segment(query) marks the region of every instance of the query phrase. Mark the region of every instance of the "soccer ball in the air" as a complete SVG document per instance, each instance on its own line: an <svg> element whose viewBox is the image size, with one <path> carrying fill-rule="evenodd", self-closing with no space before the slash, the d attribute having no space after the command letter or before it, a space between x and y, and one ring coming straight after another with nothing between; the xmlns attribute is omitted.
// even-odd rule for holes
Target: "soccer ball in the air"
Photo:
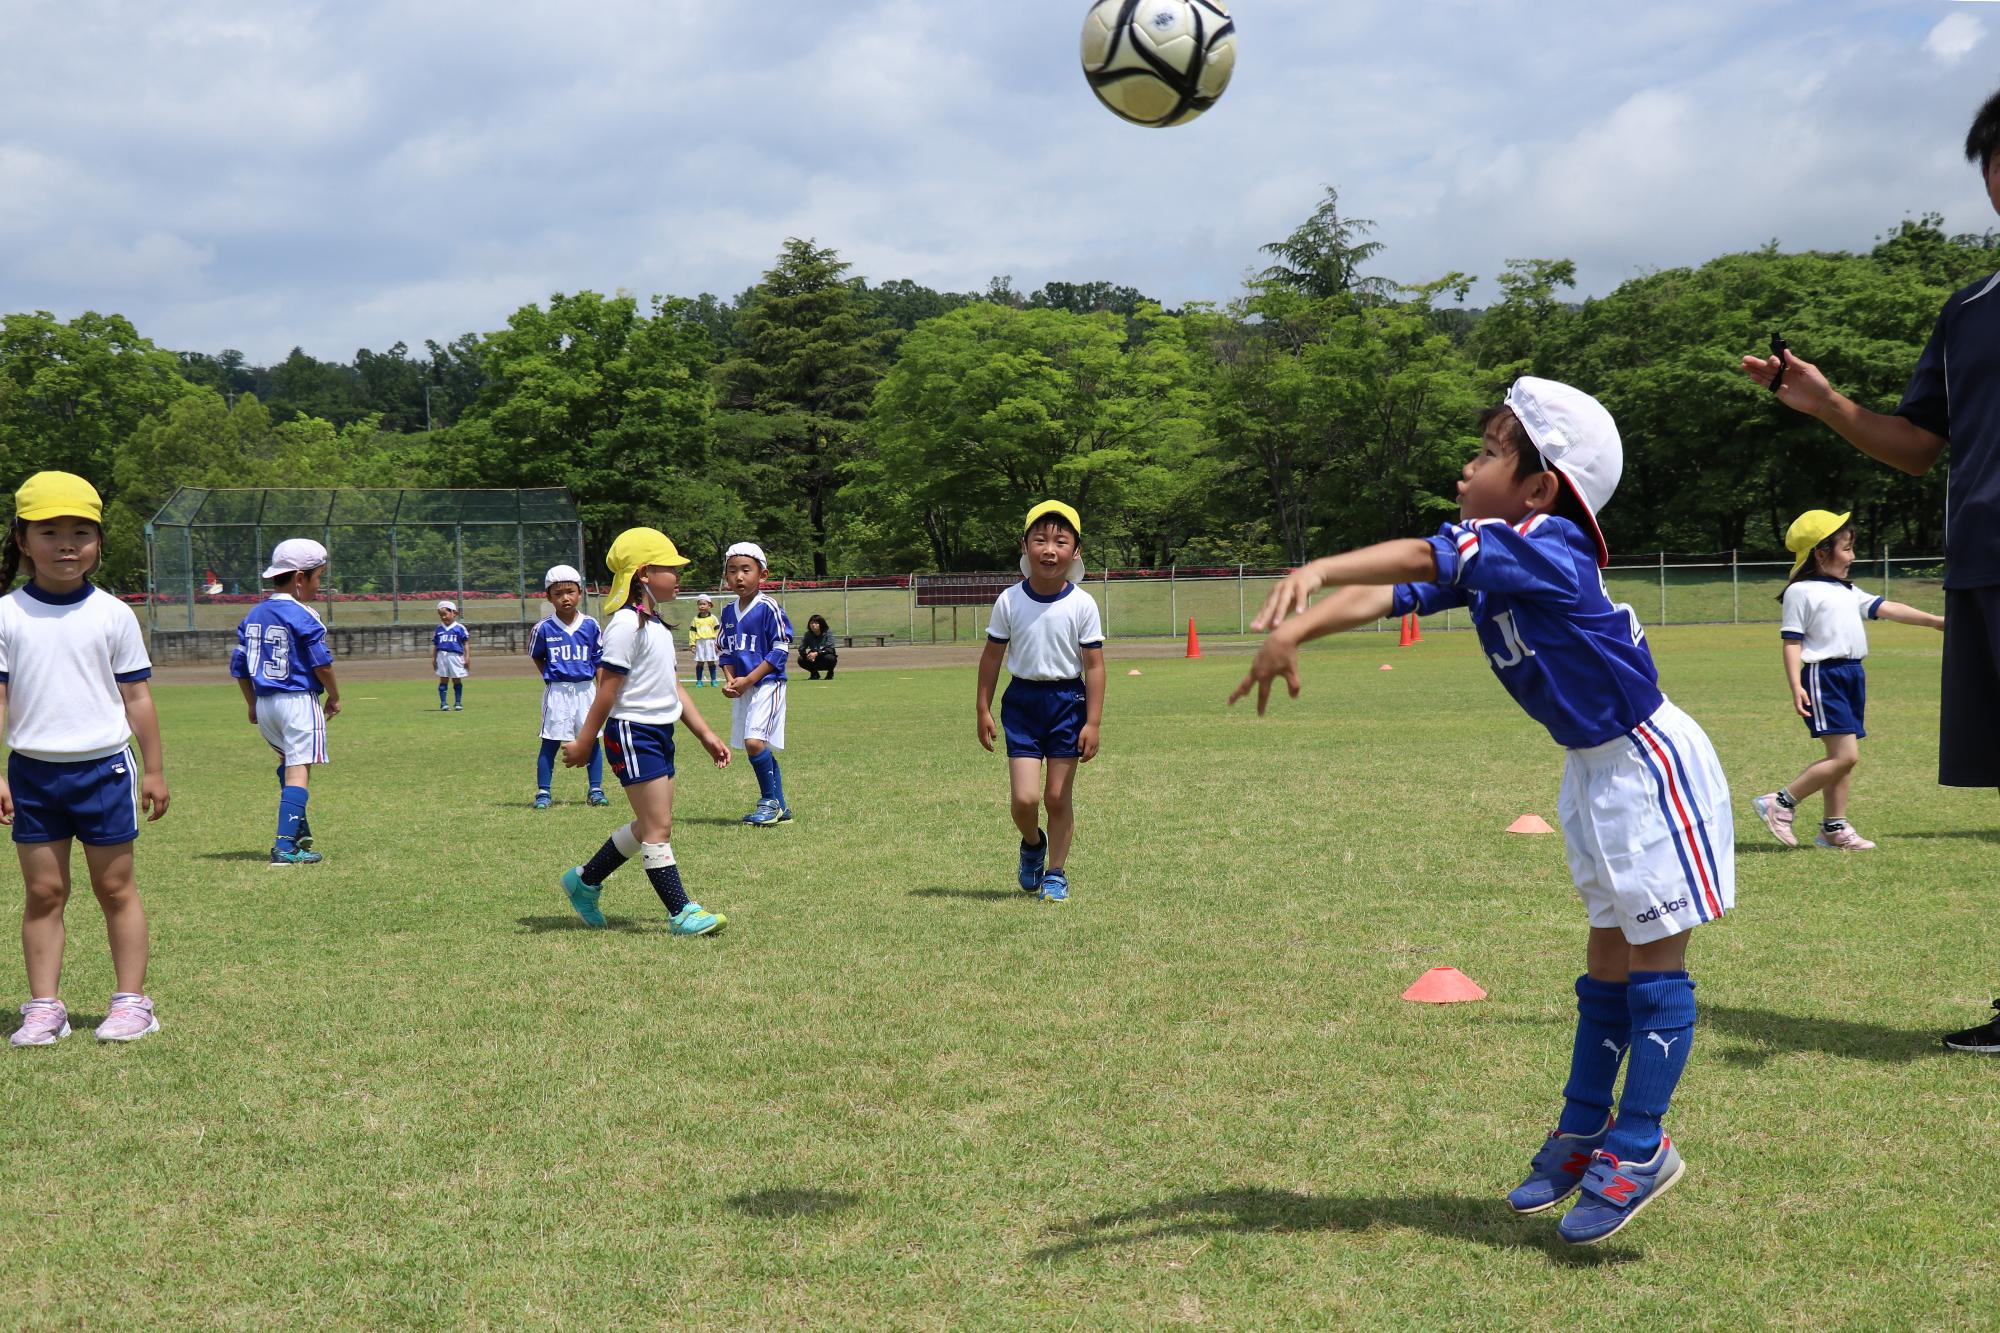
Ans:
<svg viewBox="0 0 2000 1333"><path fill-rule="evenodd" d="M1083 69L1094 93L1106 107L1129 122L1152 127L1176 126L1198 117L1218 100L1230 81L1235 59L1235 27L1223 0L1096 0L1085 19L1081 43Z"/></svg>

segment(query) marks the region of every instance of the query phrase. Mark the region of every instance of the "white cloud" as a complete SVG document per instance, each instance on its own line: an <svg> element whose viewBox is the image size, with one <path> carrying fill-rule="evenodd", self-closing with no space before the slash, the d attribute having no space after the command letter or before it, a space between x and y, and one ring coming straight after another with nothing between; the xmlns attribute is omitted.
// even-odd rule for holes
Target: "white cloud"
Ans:
<svg viewBox="0 0 2000 1333"><path fill-rule="evenodd" d="M1945 65L1955 64L1979 45L1985 34L1985 26L1979 18L1967 13L1954 13L1947 16L1931 29L1924 43L1924 49Z"/></svg>

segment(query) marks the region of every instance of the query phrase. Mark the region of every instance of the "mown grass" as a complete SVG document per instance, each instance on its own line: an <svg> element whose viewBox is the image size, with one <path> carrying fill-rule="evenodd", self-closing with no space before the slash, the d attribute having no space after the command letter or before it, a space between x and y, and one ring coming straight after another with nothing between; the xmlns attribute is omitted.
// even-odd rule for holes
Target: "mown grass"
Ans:
<svg viewBox="0 0 2000 1333"><path fill-rule="evenodd" d="M969 670L880 670L794 686L785 770L797 822L764 833L739 827L752 778L685 759L674 845L694 894L732 919L721 938L675 941L636 867L606 889L612 930L579 929L552 886L613 824L566 775L557 810L531 812L534 684L473 680L465 714L439 715L425 682L351 685L313 801L324 866L269 871L270 762L227 686L160 689L175 808L140 844L163 1034L133 1047L4 1052L0 1323L25 1327L1093 1327L2000 1326L2000 1217L1985 1164L2000 1128L2000 1062L1941 1055L1935 1034L1977 1019L2000 980L1993 898L2000 803L1933 785L1938 639L1884 625L1871 664L1871 717L1853 815L1882 850L1844 858L1768 846L1747 805L1817 751L1786 707L1770 628L1670 630L1654 635L1668 688L1714 735L1739 797L1740 908L1693 946L1703 1020L1671 1126L1690 1163L1684 1184L1608 1247L1576 1254L1499 1202L1550 1121L1566 1064L1582 927L1558 840L1500 833L1524 809L1553 816L1561 753L1508 703L1463 634L1400 651L1362 635L1309 654L1306 696L1263 720L1221 707L1243 658L1114 663L1102 757L1082 773L1073 903L1051 909L1014 894L1002 763L974 743ZM111 986L94 905L73 902L66 998L90 1020ZM1397 998L1424 968L1448 962L1489 988L1488 1002L1433 1010Z"/></svg>

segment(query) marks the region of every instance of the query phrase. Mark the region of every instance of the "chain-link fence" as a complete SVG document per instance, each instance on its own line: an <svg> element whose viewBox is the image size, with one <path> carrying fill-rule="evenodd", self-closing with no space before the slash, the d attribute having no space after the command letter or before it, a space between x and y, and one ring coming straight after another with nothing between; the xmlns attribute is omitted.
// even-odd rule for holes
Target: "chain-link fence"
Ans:
<svg viewBox="0 0 2000 1333"><path fill-rule="evenodd" d="M329 571L316 607L330 625L393 625L434 621L437 599L457 601L467 621L532 621L543 614L542 575L552 563L582 565L582 527L567 490L309 489L211 489L182 487L144 528L148 565L147 624L156 632L231 629L263 594L261 575L274 544L288 538L307 536L329 548Z"/></svg>

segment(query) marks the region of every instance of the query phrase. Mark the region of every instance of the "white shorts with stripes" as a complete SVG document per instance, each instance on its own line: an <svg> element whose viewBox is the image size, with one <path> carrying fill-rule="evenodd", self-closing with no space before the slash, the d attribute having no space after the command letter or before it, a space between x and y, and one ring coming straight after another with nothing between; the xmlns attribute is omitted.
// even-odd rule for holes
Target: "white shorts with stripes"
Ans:
<svg viewBox="0 0 2000 1333"><path fill-rule="evenodd" d="M1571 871L1593 928L1618 927L1634 945L1663 939L1718 918L1733 907L1735 886L1733 820L1727 784L1711 742L1696 722L1671 702L1663 702L1657 713L1627 735L1598 746L1568 751L1559 807Z"/></svg>
<svg viewBox="0 0 2000 1333"><path fill-rule="evenodd" d="M593 680L553 681L545 683L540 734L543 739L569 741L576 737L594 700L595 689Z"/></svg>
<svg viewBox="0 0 2000 1333"><path fill-rule="evenodd" d="M325 715L318 695L301 691L290 691L257 696L257 714L260 733L287 766L329 763Z"/></svg>
<svg viewBox="0 0 2000 1333"><path fill-rule="evenodd" d="M760 740L772 748L782 750L785 746L786 693L785 682L767 677L747 694L734 700L731 728L731 746L741 750L749 739Z"/></svg>

